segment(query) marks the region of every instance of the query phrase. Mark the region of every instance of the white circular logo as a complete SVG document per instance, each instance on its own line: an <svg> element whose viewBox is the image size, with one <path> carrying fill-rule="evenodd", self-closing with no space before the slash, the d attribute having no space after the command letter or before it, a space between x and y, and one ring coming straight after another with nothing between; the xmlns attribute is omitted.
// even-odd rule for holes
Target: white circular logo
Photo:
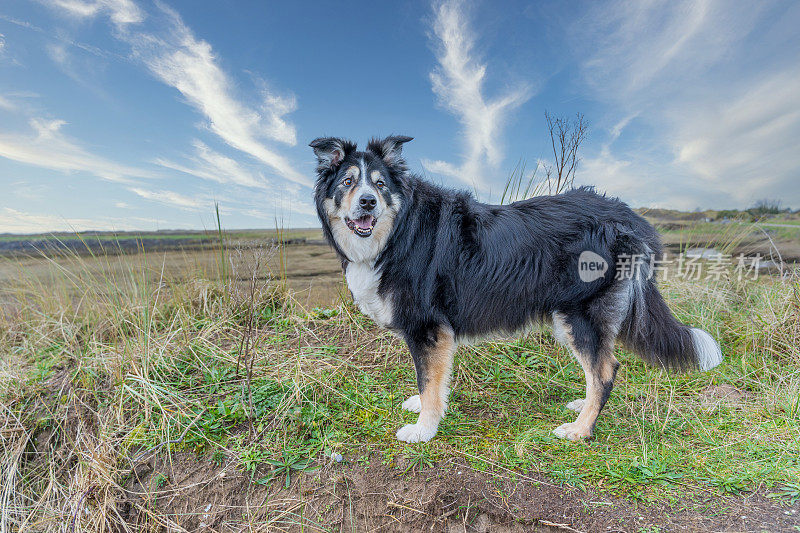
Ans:
<svg viewBox="0 0 800 533"><path fill-rule="evenodd" d="M608 268L608 264L603 257L591 251L582 251L579 257L578 264L579 275L581 280L588 283L594 281L603 277Z"/></svg>

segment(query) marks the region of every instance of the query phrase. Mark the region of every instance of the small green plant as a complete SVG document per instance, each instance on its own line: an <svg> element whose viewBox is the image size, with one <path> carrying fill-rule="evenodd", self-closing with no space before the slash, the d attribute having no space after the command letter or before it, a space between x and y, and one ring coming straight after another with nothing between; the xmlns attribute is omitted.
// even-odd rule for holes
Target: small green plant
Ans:
<svg viewBox="0 0 800 533"><path fill-rule="evenodd" d="M788 500L790 504L794 505L800 498L800 483L790 483L782 486L778 491L766 494L768 498Z"/></svg>
<svg viewBox="0 0 800 533"><path fill-rule="evenodd" d="M403 473L404 474L424 466L430 467L434 467L434 460L427 444L423 444L412 448L408 456L408 464Z"/></svg>
<svg viewBox="0 0 800 533"><path fill-rule="evenodd" d="M280 460L268 459L264 462L274 467L272 471L266 476L256 481L256 483L263 484L267 484L279 477L285 476L284 488L289 488L291 484L291 473L294 471L314 471L320 467L312 467L313 459L303 457L299 454L292 454L285 450L284 451Z"/></svg>
<svg viewBox="0 0 800 533"><path fill-rule="evenodd" d="M153 476L153 480L151 485L153 489L159 489L165 485L168 481L168 477L162 473L158 473Z"/></svg>
<svg viewBox="0 0 800 533"><path fill-rule="evenodd" d="M626 484L637 485L653 484L664 485L670 485L675 483L684 477L683 474L670 469L669 465L655 458L649 458L645 460L635 457L629 464L616 468L609 469L609 476L614 484L622 485Z"/></svg>
<svg viewBox="0 0 800 533"><path fill-rule="evenodd" d="M563 483L583 490L586 486L583 477L580 473L576 472L574 468L567 468L553 470L549 473L553 478Z"/></svg>
<svg viewBox="0 0 800 533"><path fill-rule="evenodd" d="M716 487L724 493L733 494L737 494L749 488L753 480L746 474L737 473L733 475L704 478L704 480L711 485Z"/></svg>

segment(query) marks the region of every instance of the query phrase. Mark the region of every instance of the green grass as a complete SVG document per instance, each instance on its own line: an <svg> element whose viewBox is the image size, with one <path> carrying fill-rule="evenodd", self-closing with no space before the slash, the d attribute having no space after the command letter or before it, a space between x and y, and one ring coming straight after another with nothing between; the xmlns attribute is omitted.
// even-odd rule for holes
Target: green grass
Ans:
<svg viewBox="0 0 800 533"><path fill-rule="evenodd" d="M662 284L663 293L680 319L710 331L721 343L726 361L712 372L673 375L648 367L628 352L618 349L621 366L615 388L590 441L573 443L556 439L551 430L574 417L564 404L583 395L583 375L577 362L544 330L519 339L462 348L457 353L450 407L436 438L428 444L406 445L394 439L396 430L416 417L400 409L403 399L416 393L413 366L401 340L377 328L348 302L308 311L299 307L280 284L262 280L245 287L221 280L155 281L132 266L127 273L88 275L54 266L53 276L67 276L72 290L55 291L40 282L7 287L3 296L15 302L0 314L0 387L3 490L12 498L6 508L16 522L61 523L69 519L69 499L90 489L94 498L113 502L115 491L128 480L136 458L184 450L213 461L234 460L255 484L288 483L296 472L316 467L336 452L354 461L375 453L402 474L458 456L478 470L546 474L556 484L611 493L646 502L766 490L776 502L796 502L800 483L800 285L797 278L781 280L698 282L675 280ZM712 402L711 393L725 385L737 398ZM97 503L86 520L104 524L106 508ZM248 280L252 273L233 271L230 277ZM36 454L24 453L35 442Z"/></svg>

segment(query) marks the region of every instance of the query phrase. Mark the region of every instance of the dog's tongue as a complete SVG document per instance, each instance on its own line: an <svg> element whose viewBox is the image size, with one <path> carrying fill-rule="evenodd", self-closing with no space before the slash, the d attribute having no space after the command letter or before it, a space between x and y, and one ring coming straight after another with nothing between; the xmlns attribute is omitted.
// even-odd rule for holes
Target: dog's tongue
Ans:
<svg viewBox="0 0 800 533"><path fill-rule="evenodd" d="M360 229L365 230L371 229L373 220L373 218L370 214L360 218L353 221L355 225L359 227Z"/></svg>

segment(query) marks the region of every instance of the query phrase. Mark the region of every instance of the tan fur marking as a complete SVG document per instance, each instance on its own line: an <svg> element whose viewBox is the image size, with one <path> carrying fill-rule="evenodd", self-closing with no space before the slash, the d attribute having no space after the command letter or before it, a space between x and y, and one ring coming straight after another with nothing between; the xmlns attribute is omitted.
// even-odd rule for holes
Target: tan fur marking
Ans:
<svg viewBox="0 0 800 533"><path fill-rule="evenodd" d="M601 360L600 377L603 382L606 383L613 380L615 376L615 369L619 363L613 355L613 342L607 354L601 354Z"/></svg>
<svg viewBox="0 0 800 533"><path fill-rule="evenodd" d="M372 238L376 239L376 245L381 250L382 250L394 225L394 220L396 213L394 210L386 209L383 214L378 220L373 229Z"/></svg>
<svg viewBox="0 0 800 533"><path fill-rule="evenodd" d="M604 387L612 378L616 361L610 349L604 347L594 368L589 355L580 353L573 349L584 371L586 382L586 400L584 406L574 424L580 437L587 437L591 436L594 425L602 407L601 403L604 392Z"/></svg>
<svg viewBox="0 0 800 533"><path fill-rule="evenodd" d="M345 194L342 200L341 206L341 210L346 213L351 209L351 207L355 194L357 188L353 187Z"/></svg>
<svg viewBox="0 0 800 533"><path fill-rule="evenodd" d="M370 175L372 180L374 181L382 177L380 171L374 169Z"/></svg>
<svg viewBox="0 0 800 533"><path fill-rule="evenodd" d="M453 332L448 328L440 328L435 345L430 349L425 359L425 383L424 388L420 395L421 405L421 410L418 423L437 427L446 410L454 355L456 347Z"/></svg>
<svg viewBox="0 0 800 533"><path fill-rule="evenodd" d="M354 235L344 222L344 219L347 215L355 188L352 188L337 210L334 199L326 198L323 203L334 239L341 249L350 260L358 260L359 254L365 255L364 245L368 245L369 249L368 255L372 260L383 250L390 236L400 204L400 197L393 197L394 202L391 207L387 206L382 196L377 194L378 200L384 208L373 229L373 233L366 241L359 237Z"/></svg>
<svg viewBox="0 0 800 533"><path fill-rule="evenodd" d="M324 200L323 205L327 213L331 230L335 240L339 245L339 246L344 248L346 243L352 236L352 232L344 222L342 213L337 211L334 200L329 198Z"/></svg>
<svg viewBox="0 0 800 533"><path fill-rule="evenodd" d="M613 354L614 339L602 346L596 362L593 366L591 354L582 353L576 346L571 326L560 316L554 315L554 326L559 330L560 336L559 340L565 342L584 370L586 385L586 395L584 404L577 419L573 422L562 427L567 426L566 437L572 440L590 437L601 408L605 385L613 380L615 369L619 365Z"/></svg>

